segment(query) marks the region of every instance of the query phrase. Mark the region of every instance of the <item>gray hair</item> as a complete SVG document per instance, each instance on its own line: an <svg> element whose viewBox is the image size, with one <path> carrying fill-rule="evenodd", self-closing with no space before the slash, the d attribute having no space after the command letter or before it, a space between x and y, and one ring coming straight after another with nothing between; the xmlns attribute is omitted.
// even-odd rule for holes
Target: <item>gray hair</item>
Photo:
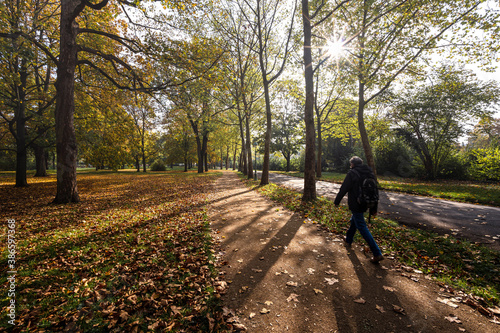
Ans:
<svg viewBox="0 0 500 333"><path fill-rule="evenodd" d="M363 160L359 157L358 156L354 156L350 159L350 163L354 166L362 165L363 164Z"/></svg>

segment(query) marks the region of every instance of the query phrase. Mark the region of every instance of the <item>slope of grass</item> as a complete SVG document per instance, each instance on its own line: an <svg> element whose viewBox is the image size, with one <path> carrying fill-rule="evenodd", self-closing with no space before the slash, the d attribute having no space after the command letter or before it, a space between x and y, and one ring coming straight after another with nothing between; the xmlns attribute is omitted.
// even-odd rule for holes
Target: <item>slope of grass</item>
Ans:
<svg viewBox="0 0 500 333"><path fill-rule="evenodd" d="M18 330L37 331L133 332L148 331L204 331L223 326L222 312L219 305L218 285L211 239L205 210L206 196L218 174L214 173L203 174L175 172L151 173L92 173L78 174L78 186L82 203L63 205L50 205L55 192L55 177L29 178L29 188L13 188L13 178L5 177L0 178L0 200L3 204L1 221L15 220L16 238L16 322ZM7 268L6 233L2 232L0 241L2 273L0 279L2 285L7 285ZM3 291L0 301L1 317L5 319L10 298ZM5 320L1 320L0 327L13 328Z"/></svg>

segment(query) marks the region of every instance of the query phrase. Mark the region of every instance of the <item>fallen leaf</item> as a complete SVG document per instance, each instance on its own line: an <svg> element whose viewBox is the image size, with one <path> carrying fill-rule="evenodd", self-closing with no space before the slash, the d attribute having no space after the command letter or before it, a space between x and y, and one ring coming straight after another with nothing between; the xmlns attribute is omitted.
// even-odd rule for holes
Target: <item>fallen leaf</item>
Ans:
<svg viewBox="0 0 500 333"><path fill-rule="evenodd" d="M297 282L289 281L285 284L288 286L290 286L297 287L298 285L298 283Z"/></svg>
<svg viewBox="0 0 500 333"><path fill-rule="evenodd" d="M327 275L333 275L337 276L338 274L339 273L332 270L329 270L325 272Z"/></svg>
<svg viewBox="0 0 500 333"><path fill-rule="evenodd" d="M322 293L324 292L319 289L315 289L314 287L313 291L314 289L315 294L324 294Z"/></svg>
<svg viewBox="0 0 500 333"><path fill-rule="evenodd" d="M453 315L451 315L446 317L445 318L445 319L452 323L454 323L454 322L459 324L462 322L458 319L459 318Z"/></svg>
<svg viewBox="0 0 500 333"><path fill-rule="evenodd" d="M325 282L329 284L330 285L332 285L338 282L339 282L339 280L334 278L325 278Z"/></svg>
<svg viewBox="0 0 500 333"><path fill-rule="evenodd" d="M262 314L266 314L270 312L270 310L265 308L261 308L263 309L259 312Z"/></svg>
<svg viewBox="0 0 500 333"><path fill-rule="evenodd" d="M393 305L393 310L397 313L404 315L406 315L405 310L401 307L397 305Z"/></svg>
<svg viewBox="0 0 500 333"><path fill-rule="evenodd" d="M256 314L253 312L251 313L250 313L249 317L250 319L254 318Z"/></svg>
<svg viewBox="0 0 500 333"><path fill-rule="evenodd" d="M238 330L241 331L246 331L247 329L243 324L239 323L233 323L233 327Z"/></svg>
<svg viewBox="0 0 500 333"><path fill-rule="evenodd" d="M297 297L300 296L294 293L291 293L287 299L287 302L289 302L293 300L294 302L298 302L298 301Z"/></svg>
<svg viewBox="0 0 500 333"><path fill-rule="evenodd" d="M393 292L395 291L395 288L387 286L383 286L383 289L388 291Z"/></svg>
<svg viewBox="0 0 500 333"><path fill-rule="evenodd" d="M456 308L458 307L458 305L454 303L449 299L443 298L437 298L437 301L441 303L445 304L451 307Z"/></svg>
<svg viewBox="0 0 500 333"><path fill-rule="evenodd" d="M264 304L266 304L268 306L273 305L273 302L271 301L265 301Z"/></svg>
<svg viewBox="0 0 500 333"><path fill-rule="evenodd" d="M307 271L307 272L309 275L313 275L315 271L316 270L312 268L308 268Z"/></svg>
<svg viewBox="0 0 500 333"><path fill-rule="evenodd" d="M361 304L365 304L366 302L366 300L362 298L357 298L359 299L355 299L354 302Z"/></svg>
<svg viewBox="0 0 500 333"><path fill-rule="evenodd" d="M499 315L500 315L500 307L496 306L495 308L488 308L488 310L494 314Z"/></svg>
<svg viewBox="0 0 500 333"><path fill-rule="evenodd" d="M376 308L379 312L384 313L385 311L383 307L378 305L376 305Z"/></svg>

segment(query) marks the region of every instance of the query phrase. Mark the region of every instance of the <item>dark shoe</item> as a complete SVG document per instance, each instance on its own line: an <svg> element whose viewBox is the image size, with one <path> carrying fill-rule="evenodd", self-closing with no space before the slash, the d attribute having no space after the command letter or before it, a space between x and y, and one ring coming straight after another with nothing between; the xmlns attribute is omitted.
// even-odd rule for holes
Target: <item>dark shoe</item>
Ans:
<svg viewBox="0 0 500 333"><path fill-rule="evenodd" d="M343 243L345 247L350 249L352 247L352 243L348 243L346 240L346 239L345 237Z"/></svg>
<svg viewBox="0 0 500 333"><path fill-rule="evenodd" d="M384 259L383 255L377 255L379 256L375 256L370 259L371 262L376 264L383 260L384 260Z"/></svg>

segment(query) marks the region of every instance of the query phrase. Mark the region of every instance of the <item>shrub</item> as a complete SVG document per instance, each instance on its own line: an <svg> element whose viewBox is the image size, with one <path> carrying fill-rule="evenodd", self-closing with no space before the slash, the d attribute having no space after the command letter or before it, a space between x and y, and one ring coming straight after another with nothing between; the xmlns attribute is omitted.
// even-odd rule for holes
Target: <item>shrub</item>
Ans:
<svg viewBox="0 0 500 333"><path fill-rule="evenodd" d="M150 169L152 171L166 171L166 168L164 162L158 159L151 164Z"/></svg>
<svg viewBox="0 0 500 333"><path fill-rule="evenodd" d="M469 165L468 172L470 178L477 180L491 180L500 181L500 149L498 146L497 148L477 149L472 150L468 152L467 159Z"/></svg>
<svg viewBox="0 0 500 333"><path fill-rule="evenodd" d="M440 169L437 176L442 179L455 179L462 180L467 178L467 165L465 160L462 154L458 153L449 156L446 160L441 163Z"/></svg>
<svg viewBox="0 0 500 333"><path fill-rule="evenodd" d="M286 168L286 161L284 158L277 156L274 154L272 154L270 158L269 166L270 170L277 171L284 171Z"/></svg>
<svg viewBox="0 0 500 333"><path fill-rule="evenodd" d="M377 142L374 148L375 160L378 174L391 174L403 177L412 177L415 173L412 162L412 155L408 147L404 143L399 140L382 140Z"/></svg>

